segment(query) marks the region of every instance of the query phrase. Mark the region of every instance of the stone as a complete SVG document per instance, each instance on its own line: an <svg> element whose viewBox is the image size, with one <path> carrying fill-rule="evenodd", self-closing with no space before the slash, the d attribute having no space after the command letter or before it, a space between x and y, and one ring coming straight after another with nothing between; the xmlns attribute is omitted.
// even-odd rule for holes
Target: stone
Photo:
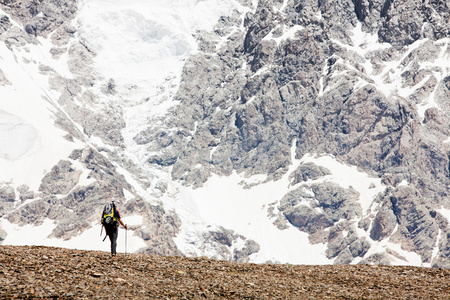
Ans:
<svg viewBox="0 0 450 300"><path fill-rule="evenodd" d="M57 165L53 167L51 171L45 175L39 188L39 191L48 194L56 195L57 194L65 195L69 192L78 184L81 173L81 171L74 170L70 161L65 161L61 160Z"/></svg>
<svg viewBox="0 0 450 300"><path fill-rule="evenodd" d="M2 202L6 201L10 202L14 202L16 198L15 192L13 187L6 185L1 187L0 188L0 198Z"/></svg>
<svg viewBox="0 0 450 300"><path fill-rule="evenodd" d="M7 232L0 228L0 245L1 245L3 241L4 241L7 236Z"/></svg>
<svg viewBox="0 0 450 300"><path fill-rule="evenodd" d="M303 182L310 180L315 180L326 175L330 175L332 173L327 169L323 167L319 166L318 166L312 163L304 163L306 164L301 164L296 170L289 175L289 176L291 180L291 185L294 185L298 183Z"/></svg>
<svg viewBox="0 0 450 300"><path fill-rule="evenodd" d="M392 209L392 205L391 204L390 199L386 199L381 208L376 215L373 221L372 227L370 233L370 237L374 240L378 241L390 236L393 232L397 224L397 218L395 214Z"/></svg>

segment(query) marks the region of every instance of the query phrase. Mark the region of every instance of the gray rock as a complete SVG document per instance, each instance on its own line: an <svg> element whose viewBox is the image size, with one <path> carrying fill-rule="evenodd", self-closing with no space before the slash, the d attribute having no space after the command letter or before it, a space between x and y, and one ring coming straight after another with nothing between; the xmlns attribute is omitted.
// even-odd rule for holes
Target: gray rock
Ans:
<svg viewBox="0 0 450 300"><path fill-rule="evenodd" d="M350 224L346 223L341 223L329 229L328 243L326 253L327 258L334 258L341 255L344 256L337 261L349 259L353 260L354 257L360 256L364 256L370 246L370 245L363 245L364 241L359 238L355 231ZM344 237L344 230L348 231Z"/></svg>
<svg viewBox="0 0 450 300"><path fill-rule="evenodd" d="M391 261L386 253L377 253L371 255L367 258L361 261L360 264L379 265L390 265L392 264Z"/></svg>
<svg viewBox="0 0 450 300"><path fill-rule="evenodd" d="M7 215L7 219L12 223L23 225L27 224L40 225L42 224L50 210L53 209L46 201L42 200L38 200L27 204L23 206L21 206L20 210L15 210Z"/></svg>
<svg viewBox="0 0 450 300"><path fill-rule="evenodd" d="M140 253L145 253L155 255L183 255L178 249L172 238L178 234L181 225L181 221L178 216L171 212L166 211L161 205L151 205L145 200L138 197L133 201L129 201L124 205L120 209L124 219L126 222L126 216L135 215L139 215L143 216L143 224L134 230L137 235L145 239L147 246L139 250Z"/></svg>
<svg viewBox="0 0 450 300"><path fill-rule="evenodd" d="M36 198L36 193L35 193L31 190L30 190L29 186L25 185L22 185L16 188L19 193L19 197L21 201L25 201L27 200Z"/></svg>
<svg viewBox="0 0 450 300"><path fill-rule="evenodd" d="M4 241L7 236L7 235L6 231L5 231L0 228L0 245L1 245L3 241Z"/></svg>
<svg viewBox="0 0 450 300"><path fill-rule="evenodd" d="M235 249L233 252L233 261L239 262L242 263L247 263L251 260L249 256L260 251L260 247L259 244L252 240L247 240L245 243L244 247L242 249L238 250Z"/></svg>
<svg viewBox="0 0 450 300"><path fill-rule="evenodd" d="M0 86L10 85L11 83L5 76L2 70L0 68Z"/></svg>
<svg viewBox="0 0 450 300"><path fill-rule="evenodd" d="M414 188L408 187L399 187L394 193L391 198L392 206L400 227L399 231L400 235L404 237L403 243L406 245L405 241L412 241L408 245L421 256L424 262L430 262L433 248L438 234L439 226L434 218L430 215L430 211L422 204L419 202L420 196Z"/></svg>
<svg viewBox="0 0 450 300"><path fill-rule="evenodd" d="M116 90L116 85L113 79L110 79L101 89L104 94L111 95L115 95L117 93Z"/></svg>
<svg viewBox="0 0 450 300"><path fill-rule="evenodd" d="M290 224L311 235L318 234L323 230L330 227L334 228L333 225L342 220L350 220L357 216L361 216L361 209L357 201L359 195L354 190L342 188L336 184L329 183L313 184L312 189L314 196L305 192L303 187L298 188L287 194L283 198L280 202L278 209ZM327 241L331 244L331 238L328 236ZM330 254L333 258L338 254ZM347 247L347 243L341 247ZM282 221L278 219L278 224ZM347 241L348 245L352 242ZM342 249L336 252L339 253Z"/></svg>
<svg viewBox="0 0 450 300"><path fill-rule="evenodd" d="M14 207L14 203L16 200L16 195L14 190L15 189L8 185L2 185L0 188L0 217L2 217L6 215L12 211Z"/></svg>
<svg viewBox="0 0 450 300"><path fill-rule="evenodd" d="M167 181L163 180L159 180L155 185L155 188L159 190L163 193L166 193L168 190L168 185Z"/></svg>
<svg viewBox="0 0 450 300"><path fill-rule="evenodd" d="M249 256L261 250L259 244L252 240L247 240L244 236L237 234L232 230L228 230L220 226L219 229L214 231L205 232L203 235L206 243L211 247L215 247L217 253L216 255L222 259L227 260L241 262L249 262ZM239 240L244 240L245 242L242 247L238 248L233 244Z"/></svg>
<svg viewBox="0 0 450 300"><path fill-rule="evenodd" d="M69 24L65 24L63 25L58 27L51 35L51 40L53 44L59 47L66 46L73 37L74 39L74 35L77 31L77 29L73 26Z"/></svg>
<svg viewBox="0 0 450 300"><path fill-rule="evenodd" d="M16 198L15 192L13 187L6 185L5 185L1 187L0 188L0 198L2 201L3 202L5 201L10 202L14 202Z"/></svg>
<svg viewBox="0 0 450 300"><path fill-rule="evenodd" d="M3 15L0 15L0 35L7 31L12 25L9 17L5 15L1 14Z"/></svg>
<svg viewBox="0 0 450 300"><path fill-rule="evenodd" d="M28 44L35 44L37 43L37 39L33 36L31 36L27 34L22 30L16 26L12 26L4 33L0 36L0 40L4 41L6 46L10 49L12 49L16 47L22 47Z"/></svg>
<svg viewBox="0 0 450 300"><path fill-rule="evenodd" d="M385 238L390 236L393 232L397 224L397 218L392 209L392 204L390 199L386 199L383 203L381 208L376 215L373 221L372 227L370 233L370 237L374 240L381 240Z"/></svg>
<svg viewBox="0 0 450 300"><path fill-rule="evenodd" d="M209 234L209 238L218 243L229 247L232 246L233 242L237 239L238 235L235 235L233 231L224 229L225 228L219 228L222 230L218 231L210 231Z"/></svg>
<svg viewBox="0 0 450 300"><path fill-rule="evenodd" d="M361 216L362 212L360 206L357 202L359 195L354 189L342 189L339 185L331 183L324 183L320 184L312 185L312 189L319 204L318 204L329 218L335 222L341 219L345 219L349 220L357 216Z"/></svg>
<svg viewBox="0 0 450 300"><path fill-rule="evenodd" d="M328 217L325 213L321 213L307 206L300 205L285 210L283 213L287 220L293 225L297 227L301 230L312 234L319 230L330 227L334 224L333 220Z"/></svg>
<svg viewBox="0 0 450 300"><path fill-rule="evenodd" d="M449 233L448 229L445 229L445 233L443 233L440 242L438 246L439 248L439 253L435 259L431 262L433 267L444 268L448 269L449 267L450 269L450 244Z"/></svg>
<svg viewBox="0 0 450 300"><path fill-rule="evenodd" d="M67 48L52 48L50 51L51 55L52 53L52 58L57 59L59 59L63 54L67 52Z"/></svg>
<svg viewBox="0 0 450 300"><path fill-rule="evenodd" d="M363 257L367 252L370 249L371 245L365 238L359 238L351 243L348 248L353 258L358 257Z"/></svg>
<svg viewBox="0 0 450 300"><path fill-rule="evenodd" d="M54 195L58 194L65 195L71 191L78 183L81 171L74 170L70 161L65 161L61 160L57 165L53 167L51 171L45 175L39 188L39 190L45 194L49 194Z"/></svg>
<svg viewBox="0 0 450 300"><path fill-rule="evenodd" d="M334 264L349 264L352 262L353 258L352 254L348 248L346 248L342 251L341 251L334 261Z"/></svg>
<svg viewBox="0 0 450 300"><path fill-rule="evenodd" d="M37 36L39 35L46 36L51 32L66 22L74 18L77 11L77 5L75 0L53 0L38 2L30 0L25 1L10 3L8 1L1 3L1 8L18 19L22 23L27 34Z"/></svg>
<svg viewBox="0 0 450 300"><path fill-rule="evenodd" d="M389 0L384 3L381 12L381 17L385 18L383 24L378 33L382 41L387 42L398 48L411 44L420 38L421 34L421 29L423 25L423 18L421 10L417 9L420 4L413 1L405 1L401 3L392 4L394 1ZM411 9L411 7L416 7L416 9Z"/></svg>
<svg viewBox="0 0 450 300"><path fill-rule="evenodd" d="M304 163L306 164L301 164L296 170L289 175L289 177L291 181L291 185L295 185L301 182L304 182L310 180L315 180L326 175L330 175L331 173L329 170L321 166L318 166L312 163Z"/></svg>
<svg viewBox="0 0 450 300"><path fill-rule="evenodd" d="M245 21L245 25L248 29L245 37L244 44L244 53L251 53L260 44L262 40L275 26L275 21L278 17L273 10L273 4L271 0L266 0L259 2L255 13L252 17L248 16ZM253 64L252 67L253 71L258 70L257 64Z"/></svg>

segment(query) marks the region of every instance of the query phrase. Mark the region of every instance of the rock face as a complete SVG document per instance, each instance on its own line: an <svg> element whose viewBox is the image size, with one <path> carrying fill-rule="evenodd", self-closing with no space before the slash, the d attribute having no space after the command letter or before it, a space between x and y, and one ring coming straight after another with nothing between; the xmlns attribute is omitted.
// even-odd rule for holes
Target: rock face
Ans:
<svg viewBox="0 0 450 300"><path fill-rule="evenodd" d="M24 26L25 32L30 35L38 36L42 35L45 36L52 32L67 21L71 19L75 16L77 9L76 1L62 1L58 0L42 1L23 1L19 2L15 1L6 0L1 1L2 7L6 12L11 13L21 21Z"/></svg>
<svg viewBox="0 0 450 300"><path fill-rule="evenodd" d="M241 8L221 18L212 32L196 32L199 51L186 60L173 106L165 113L133 131L130 143L123 135L130 128L124 112L127 94L120 94L121 88L112 78L103 78L94 68L95 51L78 34L74 19L77 13L77 1L0 1L0 7L6 15L0 15L0 40L12 51L23 49L45 38L51 41L50 55L55 59L66 56L69 77L44 64L39 64L39 74L47 77L50 90L58 95L54 107L54 124L66 133L64 139L81 145L44 174L37 191L22 183L0 182L0 217L16 224L41 224L47 217L57 223L51 236L67 239L90 227L107 198L123 205L123 213L145 216L145 221L136 232L148 244L140 252L151 254L182 254L174 241L184 223L174 210L165 208L164 201L176 194L171 181L192 188L202 188L212 175L229 176L235 172L244 176L267 175L266 182L278 180L286 175L290 184L284 196L273 200L269 214L280 231L293 227L307 234L311 244L326 243L325 256L336 263L373 263L388 264L395 260L406 260L398 250L417 253L421 264L450 268L449 221L450 151L448 140L450 133L450 74L448 70L450 59L450 9L448 1L392 1L388 0L288 1L265 0L255 1L239 1ZM301 163L292 170L293 164L307 155L332 156L335 160L381 180L384 188L369 199L355 189L332 181L330 169L311 163ZM203 232L201 245L208 244L218 258L247 262L260 250L260 245L237 232L222 227ZM0 69L0 88L12 84ZM375 252L373 245L384 245L382 252ZM236 241L242 242L241 248L233 248Z"/></svg>
<svg viewBox="0 0 450 300"><path fill-rule="evenodd" d="M449 98L448 73L444 66L425 67L425 63L449 57L449 23L444 21L448 14L448 3L442 2L346 1L304 1L300 3L288 2L279 11L280 3L273 1L259 1L256 10L243 16L243 26L229 33L237 23L235 15L223 19L214 32L217 41L228 33L227 43L220 47L203 43L202 53L191 57L184 67L184 77L176 97L182 103L172 111L171 128L162 129L160 137L170 136L169 132L185 132L181 139L167 138L165 143L159 143L160 152L148 162L163 165L173 165L172 176L188 185L201 186L211 174L228 175L234 170L247 175L264 174L275 180L285 173L291 163L290 146L295 141L297 159L308 153L331 153L338 159L384 178L387 194L382 196L376 209L360 224L375 242L387 239L400 243L402 248L418 253L425 264L441 265L439 255L433 258L432 250L439 244L439 251L444 250L442 234L449 231L438 219L443 217L437 210L449 208L447 188L449 180L447 139L449 135L446 119L449 114L446 104ZM359 195L332 185L318 184L310 189L313 195L306 195L300 190L291 192L281 199L279 209L288 222L316 239L329 241L329 257L338 257L335 262L348 263L368 250L370 243L354 234L358 228L351 220L366 217L355 200ZM304 167L292 174L293 184L327 175L323 170ZM354 233L344 238L338 234L344 230L335 224L340 220L347 220L339 225ZM317 233L328 228L328 237ZM408 188L398 186L406 181ZM372 225L365 225L369 219L373 220ZM435 101L436 106L430 107L430 101ZM295 32L286 38L288 30ZM379 37L370 43L369 37ZM397 67L392 69L389 63L395 63ZM358 41L358 34L366 37Z"/></svg>

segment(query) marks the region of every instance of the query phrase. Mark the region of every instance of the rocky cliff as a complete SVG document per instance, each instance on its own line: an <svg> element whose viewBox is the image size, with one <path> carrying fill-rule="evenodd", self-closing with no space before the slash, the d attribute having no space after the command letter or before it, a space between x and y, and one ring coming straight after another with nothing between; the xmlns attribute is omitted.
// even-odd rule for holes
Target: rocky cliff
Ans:
<svg viewBox="0 0 450 300"><path fill-rule="evenodd" d="M126 89L95 69L96 50L76 26L77 3L73 1L1 1L1 41L13 52L22 53L30 44L39 44L43 38L51 41L50 53L54 59L65 56L70 77L44 64L38 65L39 73L47 77L49 89L59 96L52 98L54 125L65 131L64 139L82 143L44 174L37 190L17 182L3 182L0 191L0 216L14 224L40 224L46 217L57 222L51 236L67 239L90 227L97 218L105 197L124 205L124 213L144 216L145 221L136 228L136 234L147 242L147 248L140 251L161 254L182 254L173 239L179 234L185 220L167 204L168 198L182 201L177 184L201 190L212 176L229 176L236 173L248 178L257 175L267 176L258 186L287 177L290 185L281 197L272 199L267 216L280 231L293 227L308 235L310 244L326 244L325 257L335 263L374 263L389 264L395 261L411 262L397 250L384 246L375 252L375 245L395 244L404 252L417 254L422 265L450 268L449 214L450 204L447 188L450 183L449 128L450 74L450 3L446 1L372 1L368 0L310 1L267 0L253 1L233 1L237 9L219 19L213 30L195 32L198 50L185 61L179 83L172 97L174 103L161 114L148 116L147 121L130 130ZM234 230L222 227L205 231L197 236L221 258L247 261L259 248L258 243ZM297 162L307 155L317 157L330 156L342 165L357 167L358 171L381 181L382 188L369 200L357 189L328 180L331 170L312 162ZM246 240L246 246L234 250L233 243L240 239ZM4 71L0 79L4 86L12 83ZM147 99L135 107L145 107Z"/></svg>
<svg viewBox="0 0 450 300"><path fill-rule="evenodd" d="M241 19L232 16L222 20L213 34L217 42L226 38L227 42L205 45L202 53L191 58L185 65L184 78L177 95L181 104L172 111L175 129L194 133L185 138L185 147L159 146L165 155L179 158L166 161L158 154L150 159L151 163L173 163L172 176L188 184L199 186L208 179L210 173L229 175L234 170L250 175L264 173L274 180L292 163L289 150L292 143L296 145L295 155L299 158L308 153L333 155L339 160L382 178L386 190L375 201L370 212L360 210L354 199L359 197L355 193L326 183L307 187L292 181L299 189L281 199L279 211L291 224L312 235L327 228L326 239L330 245L326 255L341 262L351 262L356 256L365 256L368 241L351 234L359 228L369 232L372 240L392 239L421 256L422 261L448 267L447 245L448 220L438 211L449 207L447 188L449 183L448 132L446 103L449 99L449 70L447 64L450 52L449 41L448 3L431 1L418 4L414 2L376 1L259 1L256 10ZM167 133L172 127L155 132L154 141L158 141L157 135L171 136ZM297 204L305 198L313 207ZM305 190L312 191L313 197L301 195ZM439 245L439 254L433 256L434 245ZM341 234L345 231L350 232L345 239Z"/></svg>

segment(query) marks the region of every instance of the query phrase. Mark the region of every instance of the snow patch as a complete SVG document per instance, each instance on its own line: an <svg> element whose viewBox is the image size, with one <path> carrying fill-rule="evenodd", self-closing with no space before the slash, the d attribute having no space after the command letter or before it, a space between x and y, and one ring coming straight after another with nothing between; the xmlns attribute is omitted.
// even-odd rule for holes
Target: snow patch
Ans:
<svg viewBox="0 0 450 300"><path fill-rule="evenodd" d="M1 245L35 245L57 247L62 247L72 249L103 251L110 251L110 243L108 239L103 242L103 236L100 236L101 228L99 221L91 223L91 227L79 235L68 240L64 240L55 238L49 238L56 225L53 220L45 219L41 225L35 226L29 224L21 226L14 224L2 218L0 221L0 227L8 233ZM146 246L145 242L130 231L126 233L120 228L117 243L117 252L125 252L125 244L127 253L133 253ZM123 218L124 223L128 222L130 225L142 224L142 217L133 216L135 217ZM103 235L106 233L103 228Z"/></svg>
<svg viewBox="0 0 450 300"><path fill-rule="evenodd" d="M244 188L240 183L248 179L234 172L231 176L223 177L215 175L207 181L203 189L196 189L181 187L182 193L176 209L180 216L184 216L181 232L174 240L180 250L186 253L195 253L199 255L208 255L213 253L203 253L191 243L198 239L196 232L208 230L208 224L214 227L221 226L256 242L260 245L261 250L251 257L251 261L256 263L273 262L304 264L326 264L332 262L325 258L326 244L310 245L307 234L292 227L286 230L281 231L273 225L273 221L267 215L267 207L270 203L280 200L286 191L288 186L287 176L281 180L258 185L248 189ZM194 217L185 218L190 215Z"/></svg>
<svg viewBox="0 0 450 300"><path fill-rule="evenodd" d="M391 47L391 45L387 43L378 43L378 34L372 34L362 31L362 25L359 21L352 31L350 31L350 35L353 45L344 44L340 41L336 39L331 39L331 41L344 48L350 51L354 52L363 57L369 52L374 51L386 49Z"/></svg>
<svg viewBox="0 0 450 300"><path fill-rule="evenodd" d="M301 160L302 163L312 163L327 168L332 174L324 177L321 181L328 181L336 183L345 188L353 188L360 194L359 201L364 215L370 213L370 209L373 201L377 195L385 190L385 187L381 184L381 179L369 176L369 174L360 171L354 166L350 166L339 162L332 156L321 156L317 157L307 154Z"/></svg>
<svg viewBox="0 0 450 300"><path fill-rule="evenodd" d="M380 253L385 253L389 254L388 258L392 265L400 265L411 266L409 265L418 266L423 266L421 257L416 253L403 250L400 244L396 244L388 241L390 239L386 239L377 242L371 241L371 247L367 253L365 254L364 258L367 258L375 254Z"/></svg>
<svg viewBox="0 0 450 300"><path fill-rule="evenodd" d="M437 212L438 212L444 216L448 221L450 224L450 209L442 208L440 209L438 209Z"/></svg>
<svg viewBox="0 0 450 300"><path fill-rule="evenodd" d="M125 223L130 226L137 226L142 225L143 221L143 216L135 215L133 216L128 216L123 218L124 223Z"/></svg>
<svg viewBox="0 0 450 300"><path fill-rule="evenodd" d="M333 157L329 156L315 157L309 154L300 159L295 159L295 140L291 149L293 162L288 171L280 180L265 182L266 176L257 176L245 177L241 174L234 173L228 177L214 175L207 181L201 189L180 186L179 199L174 201L170 208L176 211L182 220L181 231L174 240L181 251L190 255L214 255L213 251L199 241L202 232L206 232L221 226L256 242L260 245L260 251L250 256L252 263L274 262L300 264L331 264L332 260L327 259L325 253L327 244L310 244L308 234L292 226L284 230L278 229L273 223L274 219L270 217L268 208L273 207L291 190L297 188L290 185L289 176L300 164L310 162L328 169L332 173L314 182L332 181L345 188L353 187L360 195L360 203L365 213L370 213L370 208L375 197L384 190L380 178L374 178L363 172L358 171L357 168L340 163Z"/></svg>
<svg viewBox="0 0 450 300"><path fill-rule="evenodd" d="M217 0L198 1L194 0L179 1L175 0L160 1L156 0L133 0L124 2L120 0L85 0L80 3L77 21L80 25L80 37L96 53L95 62L97 69L107 78L113 78L119 87L137 86L139 93L138 101L145 97L157 95L158 87L163 85L167 76L175 76L179 78L185 59L197 51L197 45L193 34L200 30L211 30L220 16L229 14L237 6L230 0L221 1Z"/></svg>
<svg viewBox="0 0 450 300"><path fill-rule="evenodd" d="M38 132L32 125L28 124L22 119L19 117L0 110L0 158L8 160L16 160L30 152L34 147L38 148L39 146Z"/></svg>
<svg viewBox="0 0 450 300"><path fill-rule="evenodd" d="M277 27L271 31L268 35L263 38L263 40L274 40L277 44L278 47L282 41L290 39L296 39L295 34L299 31L303 30L304 28L303 26L299 25L295 25L291 27L290 28L284 25L283 28L283 33L282 35L278 37L274 37L273 33L275 29L276 30L280 28L278 27Z"/></svg>
<svg viewBox="0 0 450 300"><path fill-rule="evenodd" d="M80 142L69 142L63 137L66 133L55 126L54 122L55 118L54 114L55 108L53 99L55 95L51 94L47 76L41 73L38 62L43 63L52 63L52 59L43 54L46 48L39 44L28 44L28 51L20 51L14 52L7 48L4 43L0 43L0 63L2 71L11 84L1 87L0 112L0 137L2 141L0 148L0 182L9 182L13 184L26 184L33 190L37 191L42 177L48 171L57 163L60 157L67 157L75 148L80 147Z"/></svg>

